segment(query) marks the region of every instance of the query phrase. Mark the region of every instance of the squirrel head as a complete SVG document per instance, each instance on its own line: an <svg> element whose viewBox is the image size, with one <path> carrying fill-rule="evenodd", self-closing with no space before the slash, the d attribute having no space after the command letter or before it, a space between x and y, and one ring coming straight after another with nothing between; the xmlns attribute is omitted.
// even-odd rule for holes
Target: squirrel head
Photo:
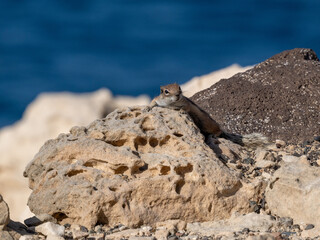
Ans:
<svg viewBox="0 0 320 240"><path fill-rule="evenodd" d="M160 94L165 97L170 97L175 96L179 98L182 93L180 86L178 84L174 83L175 84L170 84L165 86L161 86L160 89Z"/></svg>

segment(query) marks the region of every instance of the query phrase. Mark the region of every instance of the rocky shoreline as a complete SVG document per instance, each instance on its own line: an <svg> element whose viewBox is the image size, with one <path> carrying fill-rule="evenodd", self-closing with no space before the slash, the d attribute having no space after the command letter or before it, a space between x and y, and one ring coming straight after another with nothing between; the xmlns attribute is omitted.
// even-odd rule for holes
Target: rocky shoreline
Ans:
<svg viewBox="0 0 320 240"><path fill-rule="evenodd" d="M32 191L27 204L35 216L24 219L23 223L10 220L10 212L4 193L0 198L0 239L8 240L81 239L97 240L110 239L123 239L140 240L163 239L177 240L240 239L262 240L267 239L320 239L320 131L316 122L312 125L313 132L306 131L304 138L299 127L299 134L295 133L277 131L277 135L269 134L270 141L268 145L251 148L239 145L222 138L213 138L205 139L188 115L184 112L161 108L154 108L147 112L143 106L119 107L105 117L95 120L85 127L81 125L72 127L70 131L46 142L25 169L24 175L29 181L29 187ZM231 78L248 79L263 67L273 64L287 66L295 59L300 72L307 72L315 86L320 83L320 77L317 70L320 62L311 49L296 49L281 54ZM193 96L194 100L206 107L204 99L213 102L220 85L232 82L227 80L218 82L210 88ZM285 78L276 66L272 75L273 79ZM320 99L320 93L312 92L312 101L306 101L309 105ZM226 92L223 99L232 99L233 93ZM210 108L205 108L214 117L217 113ZM308 86L304 84L304 93L308 92ZM261 83L265 84L268 78L262 78ZM315 70L310 69L309 62L314 66ZM291 92L299 100L299 94ZM272 126L273 121L265 123ZM254 131L254 125L250 125Z"/></svg>

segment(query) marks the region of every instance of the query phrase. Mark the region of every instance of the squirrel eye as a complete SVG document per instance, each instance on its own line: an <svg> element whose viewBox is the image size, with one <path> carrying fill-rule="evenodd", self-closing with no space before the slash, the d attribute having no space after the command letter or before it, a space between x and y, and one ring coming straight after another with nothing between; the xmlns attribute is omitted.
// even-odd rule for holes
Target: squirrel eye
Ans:
<svg viewBox="0 0 320 240"><path fill-rule="evenodd" d="M165 93L165 94L169 94L169 92L166 88Z"/></svg>

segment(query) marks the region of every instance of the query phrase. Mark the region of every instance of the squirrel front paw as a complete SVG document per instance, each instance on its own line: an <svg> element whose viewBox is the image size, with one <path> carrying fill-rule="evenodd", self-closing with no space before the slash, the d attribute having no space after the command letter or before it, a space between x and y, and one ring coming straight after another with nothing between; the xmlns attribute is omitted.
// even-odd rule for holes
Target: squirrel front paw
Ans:
<svg viewBox="0 0 320 240"><path fill-rule="evenodd" d="M143 112L148 112L153 108L149 106L145 106L145 109L144 107Z"/></svg>

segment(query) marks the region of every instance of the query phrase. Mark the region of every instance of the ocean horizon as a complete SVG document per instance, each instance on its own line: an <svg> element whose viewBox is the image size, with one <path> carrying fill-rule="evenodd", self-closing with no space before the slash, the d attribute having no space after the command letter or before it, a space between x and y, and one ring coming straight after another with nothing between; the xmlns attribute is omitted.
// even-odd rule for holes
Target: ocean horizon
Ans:
<svg viewBox="0 0 320 240"><path fill-rule="evenodd" d="M255 1L251 0L237 1L190 1L166 0L162 1L86 0L71 0L67 1L57 0L31 0L27 1L3 0L0 4L0 127L10 125L19 120L28 104L36 98L40 93L68 91L78 93L91 92L104 87L110 89L114 95L124 95L137 96L143 94L153 97L159 93L159 86L174 82L185 83L193 77L203 75L229 66L236 63L242 66L254 65L282 51L295 48L310 48L320 55L320 20L319 15L320 1L308 0Z"/></svg>

